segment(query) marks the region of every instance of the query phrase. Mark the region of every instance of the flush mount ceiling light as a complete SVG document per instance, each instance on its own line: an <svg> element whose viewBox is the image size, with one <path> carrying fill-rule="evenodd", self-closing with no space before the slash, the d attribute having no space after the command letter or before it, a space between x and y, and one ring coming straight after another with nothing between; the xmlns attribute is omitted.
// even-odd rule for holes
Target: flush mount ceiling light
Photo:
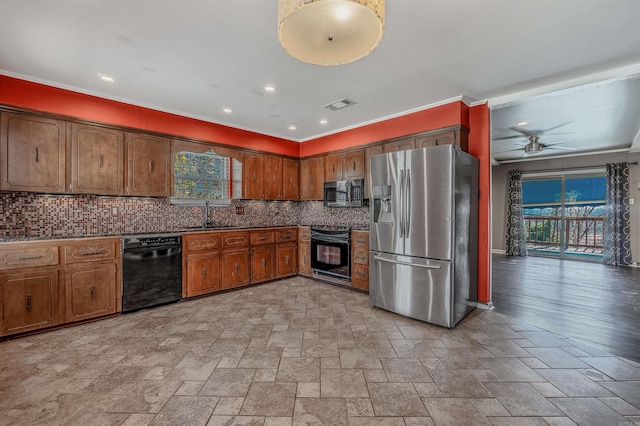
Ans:
<svg viewBox="0 0 640 426"><path fill-rule="evenodd" d="M278 0L278 38L283 48L292 56L304 62L319 65L338 65L352 62L369 54L379 43L384 33L385 13L385 0Z"/></svg>

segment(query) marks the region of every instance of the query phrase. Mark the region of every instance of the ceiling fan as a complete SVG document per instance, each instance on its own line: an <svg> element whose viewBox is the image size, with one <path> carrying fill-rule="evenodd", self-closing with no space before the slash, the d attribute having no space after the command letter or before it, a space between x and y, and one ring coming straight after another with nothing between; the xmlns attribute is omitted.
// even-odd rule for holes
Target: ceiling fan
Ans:
<svg viewBox="0 0 640 426"><path fill-rule="evenodd" d="M523 156L536 155L542 153L546 149L569 150L574 150L577 148L571 147L562 147L556 146L563 144L576 141L572 139L549 144L544 144L539 141L540 137L536 135L532 135L528 137L528 141L524 146L513 149L502 151L494 152L494 154L498 154L503 153L524 150Z"/></svg>

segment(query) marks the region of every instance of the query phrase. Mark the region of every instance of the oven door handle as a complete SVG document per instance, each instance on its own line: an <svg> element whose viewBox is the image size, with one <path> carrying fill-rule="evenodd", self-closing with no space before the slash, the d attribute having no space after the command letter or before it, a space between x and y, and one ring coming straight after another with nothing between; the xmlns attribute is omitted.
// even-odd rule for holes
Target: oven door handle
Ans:
<svg viewBox="0 0 640 426"><path fill-rule="evenodd" d="M320 238L312 236L311 239L312 242L321 242L332 243L349 244L350 246L350 239L334 238L336 239L330 238L328 238L324 237Z"/></svg>

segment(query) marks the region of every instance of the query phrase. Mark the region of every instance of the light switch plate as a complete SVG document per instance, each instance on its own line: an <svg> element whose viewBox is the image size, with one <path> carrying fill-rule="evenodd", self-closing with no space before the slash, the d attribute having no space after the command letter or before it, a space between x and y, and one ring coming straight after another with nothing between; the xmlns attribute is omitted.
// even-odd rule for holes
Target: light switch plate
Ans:
<svg viewBox="0 0 640 426"><path fill-rule="evenodd" d="M635 200L633 199L635 198L629 198L629 203L630 205L634 205Z"/></svg>

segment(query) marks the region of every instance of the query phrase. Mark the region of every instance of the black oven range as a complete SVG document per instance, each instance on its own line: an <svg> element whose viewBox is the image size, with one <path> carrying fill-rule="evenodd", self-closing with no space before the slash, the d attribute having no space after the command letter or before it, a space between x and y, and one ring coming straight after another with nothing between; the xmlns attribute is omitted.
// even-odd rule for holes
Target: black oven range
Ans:
<svg viewBox="0 0 640 426"><path fill-rule="evenodd" d="M334 279L338 282L350 282L351 271L350 258L350 250L351 240L349 227L331 226L311 226L311 265L314 275L320 278Z"/></svg>

